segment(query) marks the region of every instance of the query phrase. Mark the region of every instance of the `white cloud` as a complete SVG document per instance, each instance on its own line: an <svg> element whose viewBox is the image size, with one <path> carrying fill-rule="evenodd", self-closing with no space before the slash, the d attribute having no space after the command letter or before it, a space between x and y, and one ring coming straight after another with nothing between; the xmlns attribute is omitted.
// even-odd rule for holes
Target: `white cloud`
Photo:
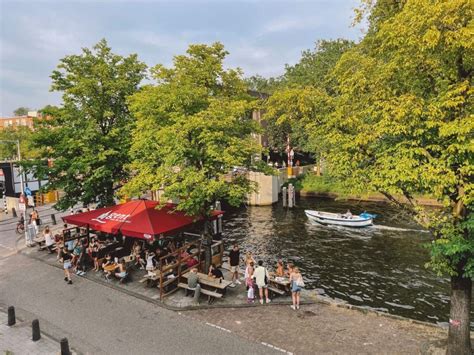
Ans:
<svg viewBox="0 0 474 355"><path fill-rule="evenodd" d="M281 17L270 21L263 25L263 27L260 32L260 35L264 35L282 32L286 32L296 30L310 29L315 28L321 26L324 22L321 16L312 15L314 16L304 18L298 17Z"/></svg>

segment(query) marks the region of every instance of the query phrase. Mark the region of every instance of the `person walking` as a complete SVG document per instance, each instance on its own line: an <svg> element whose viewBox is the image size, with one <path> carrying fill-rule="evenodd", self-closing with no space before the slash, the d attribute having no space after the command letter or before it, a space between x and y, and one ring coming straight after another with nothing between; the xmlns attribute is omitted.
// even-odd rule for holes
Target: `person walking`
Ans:
<svg viewBox="0 0 474 355"><path fill-rule="evenodd" d="M62 252L62 256L64 272L65 276L64 280L67 281L68 284L72 284L70 270L72 267L72 256L67 249L68 248L63 248Z"/></svg>
<svg viewBox="0 0 474 355"><path fill-rule="evenodd" d="M232 275L232 279L231 280L234 285L234 283L240 285L241 283L239 279L239 272L240 256L240 252L239 248L237 244L233 244L233 248L229 253L230 267L230 271Z"/></svg>
<svg viewBox="0 0 474 355"><path fill-rule="evenodd" d="M305 286L302 275L301 274L298 268L299 267L294 267L292 272L290 275L290 280L292 295L292 301L293 305L290 307L295 310L299 310L300 306L300 297L301 289Z"/></svg>
<svg viewBox="0 0 474 355"><path fill-rule="evenodd" d="M265 293L266 303L270 303L271 302L269 298L268 287L268 283L269 275L267 270L263 265L263 261L259 259L258 264L258 265L253 274L258 288L259 290L260 299L260 303L263 304L263 296Z"/></svg>

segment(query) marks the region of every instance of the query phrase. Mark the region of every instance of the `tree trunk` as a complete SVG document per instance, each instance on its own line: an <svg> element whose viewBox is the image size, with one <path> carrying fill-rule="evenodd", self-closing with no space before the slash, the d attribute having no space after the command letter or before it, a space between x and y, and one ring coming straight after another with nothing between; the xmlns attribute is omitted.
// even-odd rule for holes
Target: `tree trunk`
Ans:
<svg viewBox="0 0 474 355"><path fill-rule="evenodd" d="M451 301L448 340L447 355L471 355L470 328L470 314L471 302L472 280L469 278L464 278L461 276L453 276L451 279Z"/></svg>
<svg viewBox="0 0 474 355"><path fill-rule="evenodd" d="M206 219L204 223L204 229L202 239L202 245L204 249L205 255L205 267L204 265L205 270L201 270L206 274L209 272L209 268L211 264L212 260L212 236L209 232L208 227L208 220Z"/></svg>

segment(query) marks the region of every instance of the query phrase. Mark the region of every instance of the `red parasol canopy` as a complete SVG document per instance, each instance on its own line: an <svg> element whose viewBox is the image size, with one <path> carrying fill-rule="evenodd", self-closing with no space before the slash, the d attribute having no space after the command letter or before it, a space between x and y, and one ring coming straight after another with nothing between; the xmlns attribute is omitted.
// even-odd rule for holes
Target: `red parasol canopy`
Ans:
<svg viewBox="0 0 474 355"><path fill-rule="evenodd" d="M144 239L152 239L154 235L164 234L174 232L188 226L202 219L202 217L188 216L183 212L173 210L177 205L169 204L158 210L154 208L158 205L158 201L140 200L133 200L122 204L99 209L83 213L71 215L63 217L63 220L68 223L79 226L84 226L88 225L91 229L108 233L115 234L120 231L122 235L127 236ZM213 211L211 218L215 218L219 215L223 215L223 211Z"/></svg>

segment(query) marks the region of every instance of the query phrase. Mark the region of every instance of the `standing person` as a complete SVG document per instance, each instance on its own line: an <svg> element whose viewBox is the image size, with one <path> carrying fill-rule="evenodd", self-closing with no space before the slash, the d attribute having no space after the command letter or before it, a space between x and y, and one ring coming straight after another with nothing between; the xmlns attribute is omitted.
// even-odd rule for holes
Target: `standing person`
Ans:
<svg viewBox="0 0 474 355"><path fill-rule="evenodd" d="M300 306L300 293L303 286L304 288L304 282L301 274L298 268L299 267L294 267L293 271L290 276L291 289L292 293L292 299L293 305L290 307L295 310L299 310Z"/></svg>
<svg viewBox="0 0 474 355"><path fill-rule="evenodd" d="M260 303L263 304L263 295L265 292L266 303L270 303L271 302L269 298L268 289L268 283L269 275L267 270L263 265L263 261L259 259L258 264L258 265L253 274L258 288L259 290L260 299Z"/></svg>
<svg viewBox="0 0 474 355"><path fill-rule="evenodd" d="M240 252L239 248L237 244L234 244L233 249L229 252L230 266L230 271L232 275L232 282L237 284L241 284L240 280L239 279L239 272L240 256Z"/></svg>
<svg viewBox="0 0 474 355"><path fill-rule="evenodd" d="M255 266L256 262L251 252L247 252L245 258L245 263L246 267L252 262L253 262ZM245 277L247 277L246 274Z"/></svg>
<svg viewBox="0 0 474 355"><path fill-rule="evenodd" d="M31 220L33 224L35 227L36 234L38 234L39 230L39 225L40 221L39 220L39 215L36 209L34 207L33 210L31 214Z"/></svg>
<svg viewBox="0 0 474 355"><path fill-rule="evenodd" d="M62 256L64 271L65 276L64 280L68 282L68 284L72 284L70 270L72 267L72 255L68 252L67 248L63 248L62 252Z"/></svg>
<svg viewBox="0 0 474 355"><path fill-rule="evenodd" d="M250 263L247 267L245 272L247 276L245 280L246 285L247 289L247 299L248 303L253 303L255 299L255 294L254 289L255 291L255 285L253 280L254 268L254 264L255 263L251 262Z"/></svg>
<svg viewBox="0 0 474 355"><path fill-rule="evenodd" d="M93 270L97 272L99 271L99 265L98 258L99 246L95 239L93 237L89 246L90 254L94 264L94 266Z"/></svg>
<svg viewBox="0 0 474 355"><path fill-rule="evenodd" d="M54 253L53 252L53 247L55 242L53 238L52 234L49 228L49 226L46 226L43 232L43 235L45 240L45 244L50 254Z"/></svg>

